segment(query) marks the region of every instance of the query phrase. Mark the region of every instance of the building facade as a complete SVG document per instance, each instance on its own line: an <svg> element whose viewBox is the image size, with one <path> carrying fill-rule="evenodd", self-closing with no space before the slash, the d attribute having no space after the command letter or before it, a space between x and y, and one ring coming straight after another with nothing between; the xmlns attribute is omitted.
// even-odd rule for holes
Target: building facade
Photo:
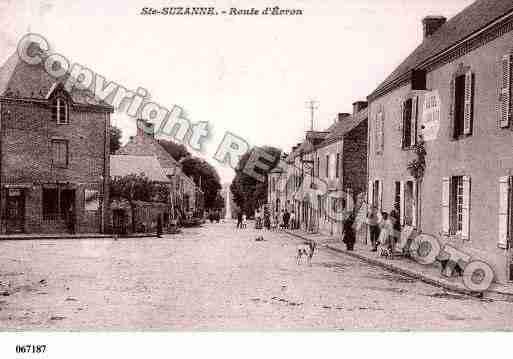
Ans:
<svg viewBox="0 0 513 359"><path fill-rule="evenodd" d="M511 245L513 217L512 210L511 180L513 173L513 127L511 117L511 62L513 47L513 3L504 1L479 0L448 21L441 17L428 17L423 20L424 38L422 43L369 97L369 180L368 185L369 201L386 212L399 211L401 224L438 237L441 241L491 265L499 282L513 279Z"/></svg>
<svg viewBox="0 0 513 359"><path fill-rule="evenodd" d="M96 233L108 231L108 200L110 117L113 109L97 100L89 94L77 91L67 92L62 83L49 76L41 66L25 64L14 53L0 69L0 231L4 233Z"/></svg>

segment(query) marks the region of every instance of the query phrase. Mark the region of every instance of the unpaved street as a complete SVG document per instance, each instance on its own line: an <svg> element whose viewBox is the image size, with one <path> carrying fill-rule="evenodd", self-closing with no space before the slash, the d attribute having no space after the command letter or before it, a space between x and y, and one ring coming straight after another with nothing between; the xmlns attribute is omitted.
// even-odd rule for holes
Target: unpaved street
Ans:
<svg viewBox="0 0 513 359"><path fill-rule="evenodd" d="M208 224L201 228L187 229L181 234L163 238L121 239L14 241L0 242L0 327L4 330L22 329L53 330L253 330L381 330L460 330L513 329L513 303L498 301L485 301L444 293L441 289L370 266L355 259L321 249L315 256L311 267L295 263L295 246L300 242L285 234L264 232L265 242L255 242L255 229L235 230L233 223L221 224Z"/></svg>

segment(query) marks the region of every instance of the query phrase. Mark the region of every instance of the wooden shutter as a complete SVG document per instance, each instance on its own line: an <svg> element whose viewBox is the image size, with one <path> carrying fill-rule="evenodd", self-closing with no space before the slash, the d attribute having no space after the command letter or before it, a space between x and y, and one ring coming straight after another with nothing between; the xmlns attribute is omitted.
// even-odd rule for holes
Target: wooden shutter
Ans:
<svg viewBox="0 0 513 359"><path fill-rule="evenodd" d="M401 110L400 115L399 129L400 137L400 147L401 149L405 147L405 138L404 131L405 111L405 105L404 100L402 103L401 101L400 112Z"/></svg>
<svg viewBox="0 0 513 359"><path fill-rule="evenodd" d="M473 105L473 74L471 71L467 71L465 75L465 82L464 105L464 127L463 132L466 136L472 133L472 127Z"/></svg>
<svg viewBox="0 0 513 359"><path fill-rule="evenodd" d="M503 249L507 249L508 245L509 231L509 213L511 204L510 203L511 177L501 177L499 183L499 224L498 228L499 230L498 247Z"/></svg>
<svg viewBox="0 0 513 359"><path fill-rule="evenodd" d="M378 203L377 205L380 210L382 210L383 206L382 208L383 190L383 182L384 181L380 180L378 182Z"/></svg>
<svg viewBox="0 0 513 359"><path fill-rule="evenodd" d="M417 141L417 126L418 106L418 96L414 96L412 99L412 104L411 125L411 144L412 146L416 145Z"/></svg>
<svg viewBox="0 0 513 359"><path fill-rule="evenodd" d="M404 181L400 181L400 224L403 225L405 224L405 183Z"/></svg>
<svg viewBox="0 0 513 359"><path fill-rule="evenodd" d="M442 201L441 205L442 221L442 230L443 234L448 235L450 228L450 220L449 222L450 216L450 178L445 176L442 180Z"/></svg>
<svg viewBox="0 0 513 359"><path fill-rule="evenodd" d="M463 176L463 200L462 213L463 217L462 222L462 239L469 240L470 230L470 207L471 189L470 176Z"/></svg>
<svg viewBox="0 0 513 359"><path fill-rule="evenodd" d="M371 180L369 180L368 187L368 201L369 209L372 205L373 207L373 181Z"/></svg>
<svg viewBox="0 0 513 359"><path fill-rule="evenodd" d="M383 122L383 112L381 111L377 114L376 119L376 152L377 154L381 154L383 150L383 133L384 129Z"/></svg>
<svg viewBox="0 0 513 359"><path fill-rule="evenodd" d="M417 222L417 205L418 203L417 182L415 179L413 182L412 205L412 225L415 229L416 228L418 227Z"/></svg>
<svg viewBox="0 0 513 359"><path fill-rule="evenodd" d="M511 113L511 55L506 55L502 57L501 65L502 73L500 91L500 98L499 121L499 127L504 128L508 127L510 123Z"/></svg>

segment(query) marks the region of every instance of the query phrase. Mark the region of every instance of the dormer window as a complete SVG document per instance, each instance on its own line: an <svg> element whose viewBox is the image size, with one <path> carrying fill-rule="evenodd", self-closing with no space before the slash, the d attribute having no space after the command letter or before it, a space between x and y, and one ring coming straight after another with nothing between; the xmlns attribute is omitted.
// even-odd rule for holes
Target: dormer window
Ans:
<svg viewBox="0 0 513 359"><path fill-rule="evenodd" d="M68 109L68 105L65 99L60 97L58 97L55 101L54 107L53 110L53 115L56 120L56 123L59 125L68 124L69 122Z"/></svg>

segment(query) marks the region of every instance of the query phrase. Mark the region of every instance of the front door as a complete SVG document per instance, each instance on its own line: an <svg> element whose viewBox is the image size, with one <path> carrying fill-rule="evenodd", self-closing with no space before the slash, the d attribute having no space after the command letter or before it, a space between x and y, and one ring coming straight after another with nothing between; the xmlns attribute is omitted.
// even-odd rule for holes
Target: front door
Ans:
<svg viewBox="0 0 513 359"><path fill-rule="evenodd" d="M10 188L7 189L6 208L6 229L7 233L24 233L25 213L25 195L22 189Z"/></svg>

